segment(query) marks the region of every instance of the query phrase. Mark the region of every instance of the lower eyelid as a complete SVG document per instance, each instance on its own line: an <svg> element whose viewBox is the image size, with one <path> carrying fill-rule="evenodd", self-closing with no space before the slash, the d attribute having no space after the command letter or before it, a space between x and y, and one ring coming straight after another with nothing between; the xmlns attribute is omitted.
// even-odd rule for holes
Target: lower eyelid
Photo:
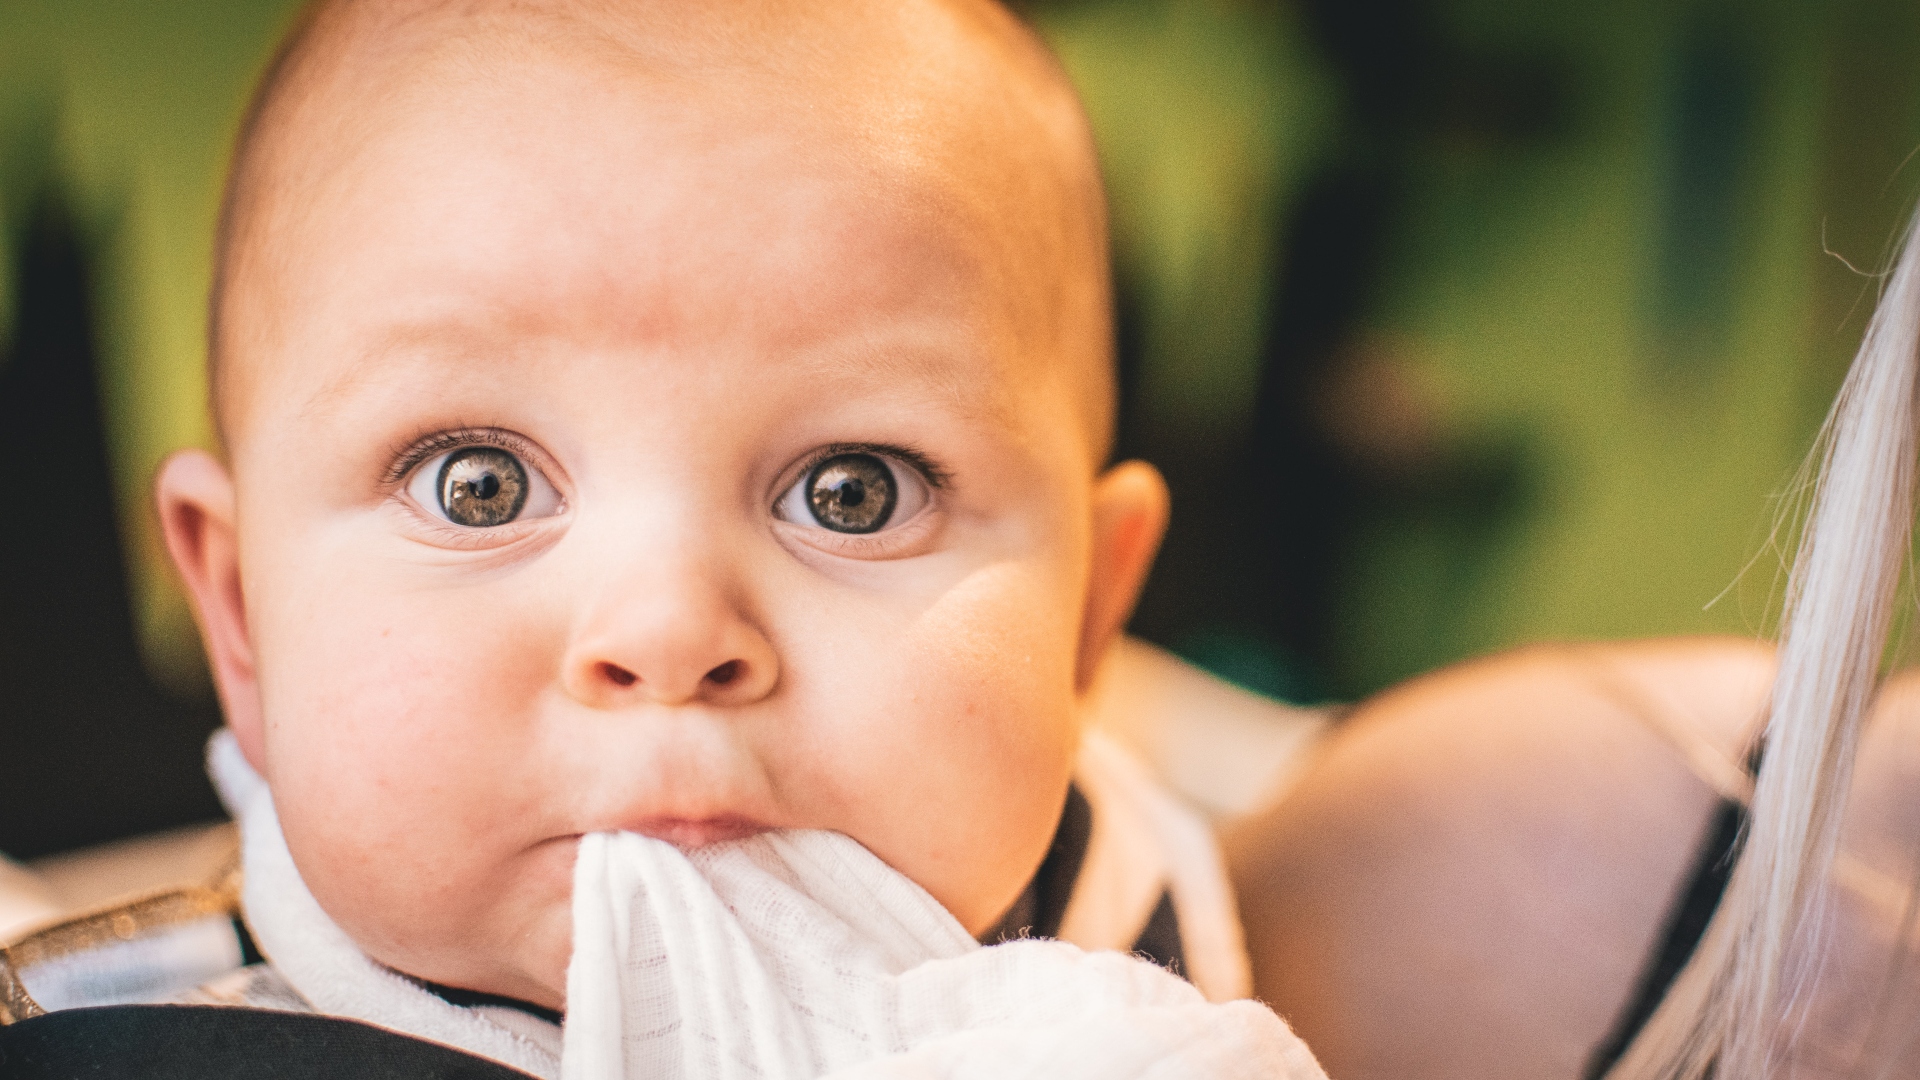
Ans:
<svg viewBox="0 0 1920 1080"><path fill-rule="evenodd" d="M816 525L780 521L792 532L798 542L813 550L837 557L872 560L912 557L919 554L934 532L937 524L938 511L929 505L917 512L911 520L897 527L890 527L879 532L863 534L841 533Z"/></svg>
<svg viewBox="0 0 1920 1080"><path fill-rule="evenodd" d="M477 529L448 525L443 526L429 522L428 527L433 534L432 540L435 546L444 548L479 549L496 547L509 542L525 532L511 525L482 529Z"/></svg>

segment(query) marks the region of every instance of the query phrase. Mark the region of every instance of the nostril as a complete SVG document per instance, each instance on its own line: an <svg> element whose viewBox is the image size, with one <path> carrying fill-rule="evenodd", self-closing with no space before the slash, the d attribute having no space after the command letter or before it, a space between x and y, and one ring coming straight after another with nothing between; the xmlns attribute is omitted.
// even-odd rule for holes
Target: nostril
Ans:
<svg viewBox="0 0 1920 1080"><path fill-rule="evenodd" d="M717 686L726 686L739 676L741 666L739 660L731 660L716 667L706 674L706 679Z"/></svg>
<svg viewBox="0 0 1920 1080"><path fill-rule="evenodd" d="M621 687L631 686L637 681L637 677L633 672L612 663L602 663L600 667L603 675L610 681Z"/></svg>

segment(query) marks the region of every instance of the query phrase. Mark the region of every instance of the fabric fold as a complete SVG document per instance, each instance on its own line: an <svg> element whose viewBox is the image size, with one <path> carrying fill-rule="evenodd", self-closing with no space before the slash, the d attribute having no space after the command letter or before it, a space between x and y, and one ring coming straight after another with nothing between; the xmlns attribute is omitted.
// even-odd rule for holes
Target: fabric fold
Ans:
<svg viewBox="0 0 1920 1080"><path fill-rule="evenodd" d="M844 835L786 831L684 853L659 840L621 832L584 837L575 871L575 934L562 1067L563 1080L795 1080L825 1076L840 1080L1164 1077L1324 1079L1302 1041L1271 1011L1252 1001L1210 1004L1195 987L1149 962L1117 952L1086 952L1062 941L1021 940L983 949L930 895Z"/></svg>

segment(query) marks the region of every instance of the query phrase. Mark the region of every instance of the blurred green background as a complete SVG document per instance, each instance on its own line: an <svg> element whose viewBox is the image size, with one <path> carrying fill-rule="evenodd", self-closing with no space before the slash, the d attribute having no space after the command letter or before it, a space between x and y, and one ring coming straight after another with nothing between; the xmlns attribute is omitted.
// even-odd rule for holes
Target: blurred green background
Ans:
<svg viewBox="0 0 1920 1080"><path fill-rule="evenodd" d="M1767 543L1779 503L1871 308L1874 269L1920 184L1905 160L1920 141L1920 7L1907 0L1618 0L1612 4L1497 0L1032 0L1018 6L1051 40L1087 100L1111 186L1123 385L1122 451L1160 464L1175 489L1175 525L1134 629L1250 687L1298 701L1354 697L1448 661L1536 639L1764 632L1778 564ZM164 564L145 497L151 470L171 448L209 442L201 367L209 246L224 158L247 91L293 8L278 0L0 0L0 391L0 441L43 487L0 544L0 734L23 763L30 730L94 751L120 744L129 769L182 769L213 718L190 618ZM0 775L0 849L28 855L212 812L203 786L145 803L104 782L88 787L98 812L81 823L26 812L23 780ZM62 370L67 401L96 400L94 426L54 425L43 382ZM79 576L111 584L88 615L69 587ZM92 491L102 526L60 508ZM140 723L159 733L149 748L124 733Z"/></svg>

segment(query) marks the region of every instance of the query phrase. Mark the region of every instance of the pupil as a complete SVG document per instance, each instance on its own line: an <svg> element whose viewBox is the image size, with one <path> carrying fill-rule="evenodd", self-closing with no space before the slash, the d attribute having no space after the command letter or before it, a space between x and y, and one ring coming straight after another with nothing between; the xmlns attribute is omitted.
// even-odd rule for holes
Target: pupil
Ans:
<svg viewBox="0 0 1920 1080"><path fill-rule="evenodd" d="M470 447L450 454L441 468L439 482L441 508L450 522L463 526L481 528L503 525L518 517L528 497L529 479L526 469L514 455L502 449L491 447Z"/></svg>
<svg viewBox="0 0 1920 1080"><path fill-rule="evenodd" d="M886 462L871 453L847 453L830 458L814 468L807 482L807 497L813 517L821 525L833 531L845 533L871 533L885 526L897 503L894 475Z"/></svg>

